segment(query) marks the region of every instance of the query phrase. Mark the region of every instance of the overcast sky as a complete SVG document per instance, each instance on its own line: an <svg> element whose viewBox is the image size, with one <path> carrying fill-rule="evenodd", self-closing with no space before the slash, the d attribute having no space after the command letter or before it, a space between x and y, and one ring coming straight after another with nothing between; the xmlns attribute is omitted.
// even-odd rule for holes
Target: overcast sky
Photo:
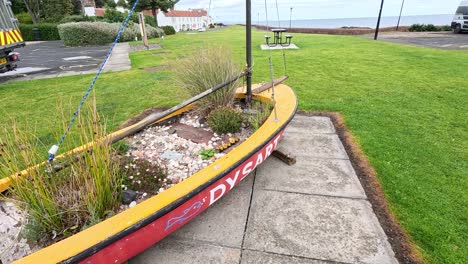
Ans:
<svg viewBox="0 0 468 264"><path fill-rule="evenodd" d="M377 16L381 1L379 0L277 0L279 7L281 20L289 20L290 7L293 7L293 19L316 19L339 18L373 17ZM442 14L453 14L461 0L405 0L405 6L403 11L403 15L419 15ZM211 14L217 21L241 21L245 20L245 0L211 0ZM176 5L176 9L201 8L208 8L210 0L182 0ZM401 6L402 0L385 0L383 12L383 16L397 16ZM252 18L255 22L260 16L260 20L265 20L265 0L252 0ZM267 0L269 20L277 19L275 0Z"/></svg>

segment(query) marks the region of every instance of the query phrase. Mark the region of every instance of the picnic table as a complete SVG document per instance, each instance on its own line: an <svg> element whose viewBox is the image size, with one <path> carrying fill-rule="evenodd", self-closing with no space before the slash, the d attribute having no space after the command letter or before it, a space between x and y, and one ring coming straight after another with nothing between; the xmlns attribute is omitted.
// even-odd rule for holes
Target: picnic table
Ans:
<svg viewBox="0 0 468 264"><path fill-rule="evenodd" d="M286 35L284 36L285 38L283 43L283 33L287 33L287 29L281 28L275 28L270 30L272 31L274 35L273 38L273 43L270 43L270 38L272 38L268 35L265 36L266 40L266 44L271 47L278 46L276 45L288 46L290 45L292 37L291 35Z"/></svg>

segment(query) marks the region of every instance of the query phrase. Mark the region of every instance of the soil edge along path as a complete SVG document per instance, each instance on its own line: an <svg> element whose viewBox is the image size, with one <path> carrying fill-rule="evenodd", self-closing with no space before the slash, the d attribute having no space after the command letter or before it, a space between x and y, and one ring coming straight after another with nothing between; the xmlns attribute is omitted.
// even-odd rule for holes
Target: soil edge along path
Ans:
<svg viewBox="0 0 468 264"><path fill-rule="evenodd" d="M413 263L420 264L424 263L422 257L409 236L401 226L395 216L391 211L376 172L359 146L356 142L353 136L346 126L344 118L338 112L307 112L301 111L300 114L308 116L320 116L329 117L332 121L338 135L345 148L354 169L368 198L369 202L372 204L373 210L386 234L394 252L396 257L400 263Z"/></svg>

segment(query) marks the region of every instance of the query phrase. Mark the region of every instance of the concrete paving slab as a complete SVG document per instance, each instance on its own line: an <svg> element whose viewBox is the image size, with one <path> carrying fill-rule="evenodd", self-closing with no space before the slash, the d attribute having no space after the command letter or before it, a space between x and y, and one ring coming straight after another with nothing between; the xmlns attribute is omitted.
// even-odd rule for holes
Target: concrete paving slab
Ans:
<svg viewBox="0 0 468 264"><path fill-rule="evenodd" d="M284 47L280 45L275 46L271 47L265 44L261 44L260 46L261 50L273 50L290 49L298 49L300 48L296 45L292 43L288 46L284 46Z"/></svg>
<svg viewBox="0 0 468 264"><path fill-rule="evenodd" d="M283 138L281 141L281 146L296 155L296 157L308 156L310 157L332 159L348 159L347 154L339 138L336 134L310 134L306 132L302 133L285 133Z"/></svg>
<svg viewBox="0 0 468 264"><path fill-rule="evenodd" d="M214 245L196 241L177 240L171 237L165 239L159 243L145 251L128 262L131 264L154 264L159 263L170 264L193 263L193 264L200 263L211 263L216 264L220 263L233 264L238 264L240 257L240 249L231 248Z"/></svg>
<svg viewBox="0 0 468 264"><path fill-rule="evenodd" d="M303 133L326 134L335 133L335 129L329 117L322 117L314 116L312 117L300 115L296 115L286 129L286 133L296 133L294 132Z"/></svg>
<svg viewBox="0 0 468 264"><path fill-rule="evenodd" d="M273 157L266 160L257 170L255 188L271 190L311 194L325 195L354 198L366 199L365 193L361 185L349 160L316 159L311 157L301 156L296 159L296 164L289 166L283 162Z"/></svg>
<svg viewBox="0 0 468 264"><path fill-rule="evenodd" d="M277 254L248 250L243 250L240 264L256 264L260 263L265 264L330 264L331 262L312 259L293 256L289 256Z"/></svg>
<svg viewBox="0 0 468 264"><path fill-rule="evenodd" d="M396 263L393 252L379 223L367 201L350 199L260 190L255 190L253 197L244 244L244 249L249 249L310 258L324 260L353 263Z"/></svg>
<svg viewBox="0 0 468 264"><path fill-rule="evenodd" d="M195 219L184 226L173 234L174 237L183 238L193 240L200 240L215 243L221 245L240 248L242 244L243 237L248 213L253 185L253 173L244 179L241 183L225 196L201 214Z"/></svg>

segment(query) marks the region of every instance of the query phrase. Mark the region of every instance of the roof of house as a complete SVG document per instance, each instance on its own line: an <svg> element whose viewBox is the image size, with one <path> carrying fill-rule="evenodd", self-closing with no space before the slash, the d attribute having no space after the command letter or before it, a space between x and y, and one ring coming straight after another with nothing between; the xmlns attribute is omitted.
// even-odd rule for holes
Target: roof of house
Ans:
<svg viewBox="0 0 468 264"><path fill-rule="evenodd" d="M166 17L198 17L207 16L207 11L205 10L187 10L189 11L183 10L171 10L169 12L165 13L164 13Z"/></svg>
<svg viewBox="0 0 468 264"><path fill-rule="evenodd" d="M198 9L194 9L196 10L171 10L166 13L162 13L167 17L198 17L207 16L207 13L208 14L206 10ZM95 8L95 15L98 16L104 16L105 10L105 8ZM152 15L152 11L150 10L143 10L144 15ZM159 13L159 10L156 10L157 13Z"/></svg>

